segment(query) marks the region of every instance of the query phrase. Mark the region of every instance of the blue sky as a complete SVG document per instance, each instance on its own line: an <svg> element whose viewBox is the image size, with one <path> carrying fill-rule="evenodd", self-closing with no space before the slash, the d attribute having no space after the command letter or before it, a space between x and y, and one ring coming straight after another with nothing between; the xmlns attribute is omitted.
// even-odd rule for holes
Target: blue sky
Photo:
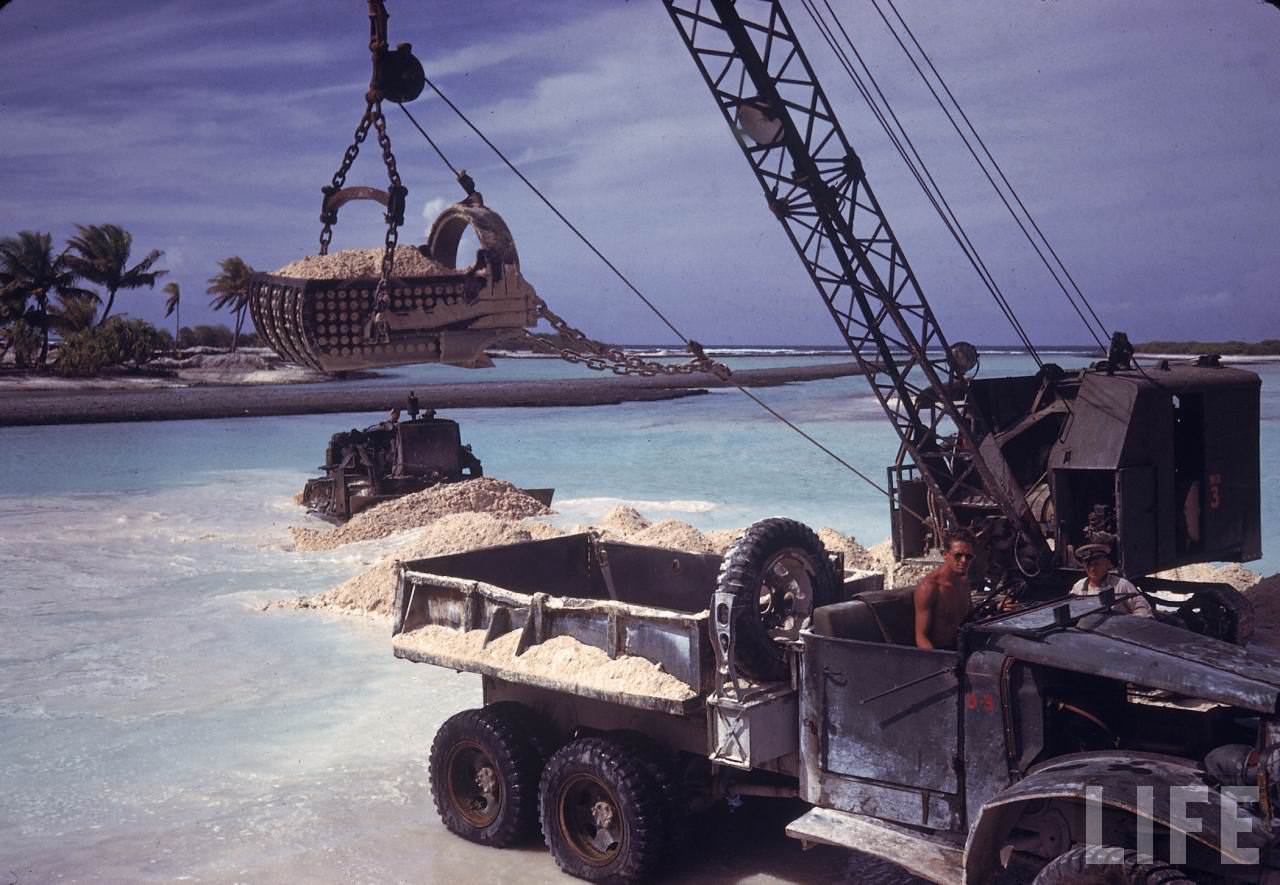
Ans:
<svg viewBox="0 0 1280 885"><path fill-rule="evenodd" d="M1107 324L1136 338L1279 337L1280 177L1275 170L1280 118L1280 11L1257 0L1007 0L898 0L900 8ZM157 247L184 294L184 323L214 320L203 290L219 259L236 253L265 271L316 251L319 198L358 122L368 78L367 19L363 0L150 0L14 0L0 11L0 235L36 228L65 239L78 223L115 222L133 231L138 255ZM835 330L753 180L659 0L471 0L467 3L389 1L391 42L411 42L430 75L688 336L715 343L836 343ZM866 0L833 0L1036 342L1085 342L1085 332L955 138ZM515 233L525 275L554 309L598 338L629 342L668 342L670 335L439 102L423 96L411 108L456 165L467 168ZM948 336L993 344L1014 338L817 36L805 45ZM438 208L461 195L451 176L396 108L388 107L389 125L412 209L401 242L419 242ZM382 238L379 210L367 203L346 207L333 247L377 246ZM119 310L159 322L163 295L145 290L119 298ZM367 146L347 182L383 186L386 174ZM806 18L797 3L790 15L803 34Z"/></svg>

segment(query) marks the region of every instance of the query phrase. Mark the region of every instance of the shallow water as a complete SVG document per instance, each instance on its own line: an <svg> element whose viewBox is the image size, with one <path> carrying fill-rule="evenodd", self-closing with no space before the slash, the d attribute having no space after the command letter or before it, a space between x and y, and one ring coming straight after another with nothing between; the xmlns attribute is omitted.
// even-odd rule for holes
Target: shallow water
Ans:
<svg viewBox="0 0 1280 885"><path fill-rule="evenodd" d="M290 499L318 464L330 433L381 417L360 415L0 429L0 624L0 874L15 882L417 882L474 881L519 872L529 883L559 879L552 861L538 849L496 853L446 835L430 808L423 761L432 735L443 718L479 701L476 679L394 660L384 624L307 612L260 610L267 600L320 591L355 573L388 542L304 555L286 550L286 527L302 518ZM453 410L489 474L532 486L555 486L561 522L587 522L625 500L655 519L672 515L704 528L736 527L769 515L788 515L876 542L888 535L884 499L731 390L669 402L572 409ZM787 809L714 817L689 863L697 881L855 881L866 877L835 851L802 853L779 833ZM759 390L761 396L878 481L894 452L892 432L857 378ZM1280 483L1280 367L1264 366L1263 488ZM1263 573L1280 570L1280 506L1273 495L1265 502ZM989 358L986 375L1022 369L1025 359Z"/></svg>

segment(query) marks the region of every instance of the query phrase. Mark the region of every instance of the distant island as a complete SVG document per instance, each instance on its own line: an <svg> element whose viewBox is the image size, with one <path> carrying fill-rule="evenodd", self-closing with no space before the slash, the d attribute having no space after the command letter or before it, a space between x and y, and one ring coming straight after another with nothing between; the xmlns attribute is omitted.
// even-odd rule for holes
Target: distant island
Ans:
<svg viewBox="0 0 1280 885"><path fill-rule="evenodd" d="M1151 341L1136 345L1136 352L1141 353L1180 354L1220 354L1226 356L1261 356L1280 355L1280 339L1267 339L1257 342L1230 341L1214 342L1188 341Z"/></svg>

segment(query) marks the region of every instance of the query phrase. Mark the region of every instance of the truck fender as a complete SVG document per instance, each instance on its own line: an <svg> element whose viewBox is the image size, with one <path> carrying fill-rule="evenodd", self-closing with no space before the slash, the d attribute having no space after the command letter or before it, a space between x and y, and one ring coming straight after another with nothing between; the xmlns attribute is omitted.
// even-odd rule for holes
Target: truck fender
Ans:
<svg viewBox="0 0 1280 885"><path fill-rule="evenodd" d="M1072 754L1056 758L1033 768L1026 777L999 793L983 806L967 838L964 857L966 885L990 882L997 869L998 855L1004 840L1028 806L1051 800L1063 800L1083 806L1089 796L1088 787L1102 787L1101 806L1137 816L1144 803L1147 807L1141 812L1153 820L1157 830L1179 831L1233 863L1265 862L1270 837L1264 821L1223 793L1209 782L1203 770L1181 758L1149 753L1112 751ZM1198 833L1174 820L1173 787L1192 787L1206 791L1208 809L1190 811L1200 823ZM1244 831L1235 835L1233 844L1222 847L1222 815L1224 803L1239 820ZM1149 800L1139 795L1139 787L1153 787Z"/></svg>

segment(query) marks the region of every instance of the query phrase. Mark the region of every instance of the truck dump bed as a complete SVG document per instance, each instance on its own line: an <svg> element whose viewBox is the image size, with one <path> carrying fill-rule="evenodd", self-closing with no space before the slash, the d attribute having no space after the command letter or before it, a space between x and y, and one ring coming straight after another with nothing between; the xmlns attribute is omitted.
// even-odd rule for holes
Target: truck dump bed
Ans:
<svg viewBox="0 0 1280 885"><path fill-rule="evenodd" d="M397 657L608 702L681 716L704 715L705 696L715 687L715 664L708 627L709 606L721 557L604 541L586 533L400 563L397 583L393 647Z"/></svg>

